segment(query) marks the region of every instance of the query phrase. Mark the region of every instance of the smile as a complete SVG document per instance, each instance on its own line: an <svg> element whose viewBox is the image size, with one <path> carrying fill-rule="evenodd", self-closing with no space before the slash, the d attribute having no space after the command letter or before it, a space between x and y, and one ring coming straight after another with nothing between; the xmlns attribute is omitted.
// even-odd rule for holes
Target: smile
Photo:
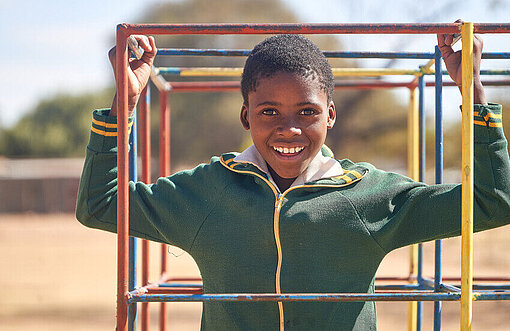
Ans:
<svg viewBox="0 0 510 331"><path fill-rule="evenodd" d="M303 147L290 147L292 148L285 147L281 147L273 146L273 149L278 152L284 155L286 154L290 155L292 154L296 154L300 152L305 148Z"/></svg>

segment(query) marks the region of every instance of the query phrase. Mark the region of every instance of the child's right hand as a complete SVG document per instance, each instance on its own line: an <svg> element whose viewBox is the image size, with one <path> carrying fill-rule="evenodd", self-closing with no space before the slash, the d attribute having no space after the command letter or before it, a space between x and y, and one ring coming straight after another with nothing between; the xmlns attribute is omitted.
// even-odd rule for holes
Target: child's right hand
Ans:
<svg viewBox="0 0 510 331"><path fill-rule="evenodd" d="M128 83L128 113L130 117L133 114L140 95L147 83L151 72L154 59L157 53L157 50L154 38L141 35L134 35L134 37L144 52L140 59L136 59L130 58L127 75ZM116 75L116 47L113 47L108 53L109 58L115 75ZM117 101L116 103L117 94L115 94L110 113L111 116L117 116Z"/></svg>

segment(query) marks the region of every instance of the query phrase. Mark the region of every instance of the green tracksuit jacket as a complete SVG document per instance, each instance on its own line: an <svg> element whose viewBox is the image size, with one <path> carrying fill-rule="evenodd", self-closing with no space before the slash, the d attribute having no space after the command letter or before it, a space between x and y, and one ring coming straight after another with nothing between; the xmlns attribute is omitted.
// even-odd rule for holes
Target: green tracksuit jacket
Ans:
<svg viewBox="0 0 510 331"><path fill-rule="evenodd" d="M154 184L130 183L130 233L134 236L178 246L190 253L197 263L203 279L204 293L289 293L374 292L374 274L384 256L394 249L414 243L460 235L461 185L428 185L414 181L404 176L379 170L367 163L353 163L348 160L340 160L344 175L309 182L280 193L268 179L268 175L252 164L232 161L236 153L211 158L210 163L160 179ZM287 302L280 304L273 302L207 302L203 304L202 330L376 330L375 302ZM501 122L501 106L492 104L486 107L475 105L475 232L510 223L510 163ZM86 226L116 232L116 118L107 116L108 111L96 111L78 196L77 217Z"/></svg>

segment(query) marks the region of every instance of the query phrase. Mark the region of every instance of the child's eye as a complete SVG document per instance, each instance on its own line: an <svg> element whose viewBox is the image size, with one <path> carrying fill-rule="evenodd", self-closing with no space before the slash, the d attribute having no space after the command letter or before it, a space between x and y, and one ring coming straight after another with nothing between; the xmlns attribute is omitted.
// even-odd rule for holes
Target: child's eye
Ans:
<svg viewBox="0 0 510 331"><path fill-rule="evenodd" d="M277 113L276 109L268 108L269 109L264 109L262 110L262 114L267 115L276 115Z"/></svg>
<svg viewBox="0 0 510 331"><path fill-rule="evenodd" d="M305 115L311 115L315 114L315 110L311 108L305 108L307 109L302 109L300 112L300 114Z"/></svg>

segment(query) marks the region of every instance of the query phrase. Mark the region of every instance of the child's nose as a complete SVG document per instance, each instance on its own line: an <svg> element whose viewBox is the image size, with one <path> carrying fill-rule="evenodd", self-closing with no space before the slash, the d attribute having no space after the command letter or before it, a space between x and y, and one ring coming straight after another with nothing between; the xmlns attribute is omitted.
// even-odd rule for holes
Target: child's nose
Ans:
<svg viewBox="0 0 510 331"><path fill-rule="evenodd" d="M299 135L301 134L301 130L300 126L298 122L292 119L288 119L281 121L281 122L278 128L278 133L283 136L292 136Z"/></svg>

